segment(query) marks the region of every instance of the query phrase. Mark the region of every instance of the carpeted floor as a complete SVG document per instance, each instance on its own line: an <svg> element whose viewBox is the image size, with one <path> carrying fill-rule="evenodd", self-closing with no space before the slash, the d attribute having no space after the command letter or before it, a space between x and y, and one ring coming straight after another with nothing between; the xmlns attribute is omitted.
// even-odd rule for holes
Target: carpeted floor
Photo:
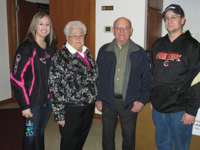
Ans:
<svg viewBox="0 0 200 150"><path fill-rule="evenodd" d="M21 114L21 109L17 108L13 108L11 109L0 109L0 144L1 150L21 150L22 148L22 137L24 125L23 122L23 118Z"/></svg>
<svg viewBox="0 0 200 150"><path fill-rule="evenodd" d="M0 105L0 150L22 150L21 146L22 138L23 122L23 118L21 114L21 109L20 111L19 106L16 102L12 102L4 105ZM83 150L102 150L102 120L93 118L93 122L91 128L83 148ZM45 131L45 150L59 150L60 148L60 135L58 126L57 122L54 121L53 113L51 113ZM121 125L117 124L115 140L116 148L116 150L120 150L122 145ZM16 132L14 136L12 136L12 132ZM13 120L14 124L10 122ZM9 128L13 128L10 131ZM5 130L6 132L2 131Z"/></svg>

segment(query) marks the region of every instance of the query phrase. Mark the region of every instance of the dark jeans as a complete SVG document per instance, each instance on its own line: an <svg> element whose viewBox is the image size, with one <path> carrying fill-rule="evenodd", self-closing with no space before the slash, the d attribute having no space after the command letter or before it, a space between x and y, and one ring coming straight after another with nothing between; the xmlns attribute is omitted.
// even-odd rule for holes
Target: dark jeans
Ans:
<svg viewBox="0 0 200 150"><path fill-rule="evenodd" d="M115 99L115 109L111 109L103 105L102 112L103 133L103 140L102 142L103 150L115 150L115 133L118 117L120 118L122 133L123 141L122 146L122 150L135 150L135 134L137 115L139 113L133 113L131 110L133 106L133 105L125 110L123 110L123 102L122 98L118 98L120 99Z"/></svg>
<svg viewBox="0 0 200 150"><path fill-rule="evenodd" d="M153 109L152 114L153 119L156 129L155 137L156 139L156 143L158 150L173 150L173 143L174 145L175 150L189 150L190 142L192 134L192 129L193 125L183 125L183 123L181 120L185 111L178 112L174 113L161 113Z"/></svg>
<svg viewBox="0 0 200 150"><path fill-rule="evenodd" d="M93 118L94 112L94 103L88 105L80 107L65 106L65 126L63 127L60 125L59 124L59 128L61 136L61 141L60 150L82 150L84 144L91 126Z"/></svg>
<svg viewBox="0 0 200 150"><path fill-rule="evenodd" d="M48 100L47 107L43 106L31 106L31 111L33 114L33 118L32 116L33 122L33 127L34 135L30 137L27 137L26 134L26 119L24 116L24 124L25 124L23 136L23 141L22 146L23 150L44 150L44 131L46 124L48 120L51 109L51 102L49 98Z"/></svg>

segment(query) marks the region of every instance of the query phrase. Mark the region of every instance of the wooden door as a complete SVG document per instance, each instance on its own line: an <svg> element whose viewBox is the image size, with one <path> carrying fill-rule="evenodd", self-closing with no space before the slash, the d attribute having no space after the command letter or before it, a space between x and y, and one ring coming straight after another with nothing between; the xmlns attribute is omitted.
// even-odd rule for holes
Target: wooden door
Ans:
<svg viewBox="0 0 200 150"><path fill-rule="evenodd" d="M25 39L26 35L28 29L33 16L37 11L36 4L34 3L27 2L24 0L19 0L17 1L19 8L18 14L18 18L16 19L16 9L14 9L15 7L15 0L7 0L7 13L8 29L8 33L9 51L9 56L10 70L11 70L14 59L14 57L18 44L19 44ZM16 101L15 98L13 91L11 89L12 93L10 94L12 94L11 98L5 101L3 101L3 103L7 103L11 101ZM17 36L17 21L18 19L18 37ZM18 39L17 41L17 37Z"/></svg>
<svg viewBox="0 0 200 150"><path fill-rule="evenodd" d="M163 7L163 0L148 0L148 10L147 27L147 43L146 50L151 50L153 44L157 39L161 37L162 27L162 21L161 14Z"/></svg>
<svg viewBox="0 0 200 150"><path fill-rule="evenodd" d="M29 26L33 17L37 12L37 3L28 2L24 0L17 0L18 5L19 9L18 14L18 32L19 44L25 39L27 32L29 28Z"/></svg>
<svg viewBox="0 0 200 150"><path fill-rule="evenodd" d="M159 10L161 10L162 12L163 8L163 0L148 0L148 7L153 8Z"/></svg>
<svg viewBox="0 0 200 150"><path fill-rule="evenodd" d="M49 14L52 20L54 29L58 40L57 49L58 50L62 47L65 42L66 44L66 38L64 34L63 30L66 24L70 21L78 20L84 23L87 29L87 34L85 40L85 44L90 50L94 57L95 55L95 0L50 0L49 3Z"/></svg>
<svg viewBox="0 0 200 150"><path fill-rule="evenodd" d="M162 28L162 24L161 11L155 10L157 9L149 8L148 9L148 15L147 30L147 45L146 50L151 50L153 44L157 39L161 37Z"/></svg>

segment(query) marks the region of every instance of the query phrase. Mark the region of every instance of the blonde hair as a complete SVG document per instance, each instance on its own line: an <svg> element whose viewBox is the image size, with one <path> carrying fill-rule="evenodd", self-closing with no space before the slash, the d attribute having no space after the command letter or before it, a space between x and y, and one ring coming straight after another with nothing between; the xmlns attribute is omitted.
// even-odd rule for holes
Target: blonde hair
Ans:
<svg viewBox="0 0 200 150"><path fill-rule="evenodd" d="M43 12L39 12L35 14L30 24L29 29L27 33L26 38L30 38L31 40L35 40L36 36L36 26L39 22L44 16L48 17L50 24L50 31L46 38L45 39L49 41L49 45L52 43L53 39L57 39L56 38L53 28L52 22L49 15Z"/></svg>

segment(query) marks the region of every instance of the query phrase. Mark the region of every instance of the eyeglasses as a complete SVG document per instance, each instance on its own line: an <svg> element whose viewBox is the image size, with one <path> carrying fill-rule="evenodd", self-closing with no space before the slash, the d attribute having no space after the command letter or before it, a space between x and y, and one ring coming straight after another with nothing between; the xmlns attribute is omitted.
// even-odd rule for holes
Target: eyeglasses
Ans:
<svg viewBox="0 0 200 150"><path fill-rule="evenodd" d="M130 29L130 27L124 26L125 27L121 27L117 26L119 27L115 27L113 28L117 31L120 31L122 28L125 32L126 31Z"/></svg>
<svg viewBox="0 0 200 150"><path fill-rule="evenodd" d="M171 21L175 21L178 17L181 17L179 16L175 15L171 17L164 17L164 20L165 22L171 20Z"/></svg>
<svg viewBox="0 0 200 150"><path fill-rule="evenodd" d="M84 35L78 35L80 36L76 35L72 35L74 36L67 36L73 39L79 39L77 38L83 39L84 37Z"/></svg>

